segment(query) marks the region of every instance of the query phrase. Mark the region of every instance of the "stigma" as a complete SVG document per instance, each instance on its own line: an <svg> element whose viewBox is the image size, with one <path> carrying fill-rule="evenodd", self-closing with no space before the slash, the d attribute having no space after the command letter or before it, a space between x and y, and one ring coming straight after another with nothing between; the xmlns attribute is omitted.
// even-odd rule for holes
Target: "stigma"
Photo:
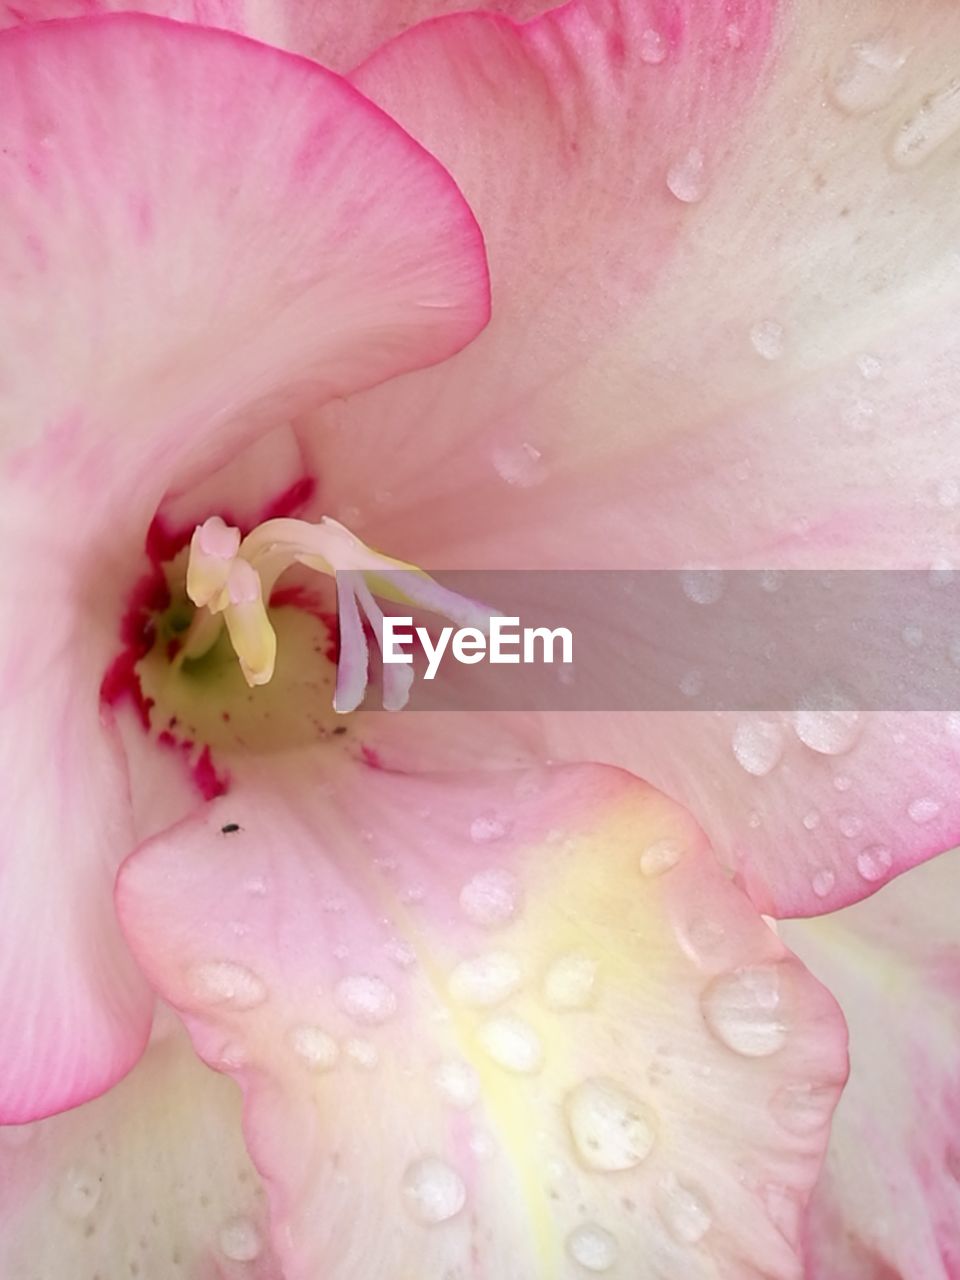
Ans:
<svg viewBox="0 0 960 1280"><path fill-rule="evenodd" d="M198 609L182 649L182 658L197 658L210 649L225 628L248 686L266 685L274 674L278 642L269 614L269 600L278 578L289 568L297 564L335 580L340 641L333 709L342 714L356 710L363 700L369 679L368 628L382 652L384 616L376 598L432 612L458 624L487 630L495 611L443 587L417 566L387 556L367 546L340 523L326 516L316 523L286 518L268 520L242 538L240 531L214 515L196 527L191 540L186 579L187 596ZM382 702L385 710L400 710L407 704L413 680L412 665L382 664Z"/></svg>

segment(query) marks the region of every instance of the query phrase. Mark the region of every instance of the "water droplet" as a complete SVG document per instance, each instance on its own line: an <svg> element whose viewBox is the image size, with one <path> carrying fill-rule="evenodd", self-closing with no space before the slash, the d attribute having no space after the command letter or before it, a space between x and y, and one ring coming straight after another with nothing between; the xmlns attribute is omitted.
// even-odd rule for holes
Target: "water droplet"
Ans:
<svg viewBox="0 0 960 1280"><path fill-rule="evenodd" d="M745 967L715 980L705 991L702 1004L704 1017L708 1027L718 1040L732 1050L746 1057L765 1057L777 1052L786 1043L787 1029L778 1015L780 1004L780 980L777 970L768 966Z"/></svg>
<svg viewBox="0 0 960 1280"><path fill-rule="evenodd" d="M340 1009L355 1022L376 1025L387 1021L397 1010L397 998L392 989L379 977L368 975L356 975L342 978L334 987L334 999Z"/></svg>
<svg viewBox="0 0 960 1280"><path fill-rule="evenodd" d="M290 1034L290 1043L297 1056L311 1069L319 1072L329 1070L335 1066L339 1057L339 1047L335 1039L319 1027L311 1026L302 1026L294 1029Z"/></svg>
<svg viewBox="0 0 960 1280"><path fill-rule="evenodd" d="M828 92L835 105L846 114L856 115L868 114L889 102L897 89L901 71L906 61L906 54L886 41L860 41L850 46L843 60L828 79Z"/></svg>
<svg viewBox="0 0 960 1280"><path fill-rule="evenodd" d="M702 692L705 684L705 677L703 671L698 669L691 669L683 674L679 682L679 688L684 697L695 698Z"/></svg>
<svg viewBox="0 0 960 1280"><path fill-rule="evenodd" d="M857 856L857 869L862 878L870 882L875 882L885 877L892 865L892 854L888 848L879 844L874 844L867 847Z"/></svg>
<svg viewBox="0 0 960 1280"><path fill-rule="evenodd" d="M640 41L640 56L642 61L651 65L661 64L667 56L667 46L666 41L660 32L649 27L642 33Z"/></svg>
<svg viewBox="0 0 960 1280"><path fill-rule="evenodd" d="M238 1262L249 1262L254 1260L260 1255L262 1248L261 1236L255 1224L247 1218L237 1217L224 1224L219 1233L219 1242L220 1250L227 1259Z"/></svg>
<svg viewBox="0 0 960 1280"><path fill-rule="evenodd" d="M519 882L514 873L505 868L490 868L475 875L462 889L459 898L461 909L471 922L486 928L493 928L507 924L518 913L521 896Z"/></svg>
<svg viewBox="0 0 960 1280"><path fill-rule="evenodd" d="M541 451L528 442L522 442L518 444L508 444L494 448L493 454L493 466L498 476L509 485L521 488L530 488L542 482L545 477L545 468Z"/></svg>
<svg viewBox="0 0 960 1280"><path fill-rule="evenodd" d="M877 357L867 353L862 353L856 360L857 367L862 377L868 381L873 381L880 377L883 371L883 365L881 360Z"/></svg>
<svg viewBox="0 0 960 1280"><path fill-rule="evenodd" d="M491 1007L505 1000L518 989L522 981L522 973L518 960L508 952L495 951L462 961L454 968L448 980L448 989L452 998L460 1004L475 1008Z"/></svg>
<svg viewBox="0 0 960 1280"><path fill-rule="evenodd" d="M732 740L733 753L737 761L746 772L757 777L766 776L775 768L782 758L784 747L784 733L781 725L775 721L756 718L739 721L735 728Z"/></svg>
<svg viewBox="0 0 960 1280"><path fill-rule="evenodd" d="M696 1244L702 1239L712 1224L712 1216L707 1200L701 1192L683 1183L674 1174L668 1174L662 1179L656 1198L657 1208L668 1230L677 1242L683 1244Z"/></svg>
<svg viewBox="0 0 960 1280"><path fill-rule="evenodd" d="M847 775L843 774L839 774L834 777L833 782L834 789L841 793L848 791L852 785L852 779Z"/></svg>
<svg viewBox="0 0 960 1280"><path fill-rule="evenodd" d="M772 361L781 357L784 349L784 328L778 321L771 319L764 319L754 324L750 331L750 342L756 353L766 360Z"/></svg>
<svg viewBox="0 0 960 1280"><path fill-rule="evenodd" d="M244 890L252 896L265 896L268 892L268 885L264 876L260 875L256 875L247 878L244 882L243 886Z"/></svg>
<svg viewBox="0 0 960 1280"><path fill-rule="evenodd" d="M452 1219L464 1208L466 1201L466 1187L460 1175L447 1163L436 1157L423 1157L410 1164L403 1175L402 1191L406 1208L416 1220L426 1225L435 1225Z"/></svg>
<svg viewBox="0 0 960 1280"><path fill-rule="evenodd" d="M228 961L212 961L197 965L190 971L190 984L193 995L202 1003L209 1006L225 1006L240 1010L252 1009L263 1003L267 997L267 989L262 980L247 967Z"/></svg>
<svg viewBox="0 0 960 1280"><path fill-rule="evenodd" d="M579 1010L588 1007L593 997L598 969L597 961L583 952L571 952L557 958L550 966L545 975L543 985L544 999L549 1008L559 1011Z"/></svg>
<svg viewBox="0 0 960 1280"><path fill-rule="evenodd" d="M669 166L666 176L666 184L673 197L684 203L696 203L706 195L707 185L705 170L705 158L702 151L696 147L691 147Z"/></svg>
<svg viewBox="0 0 960 1280"><path fill-rule="evenodd" d="M848 695L834 685L825 685L807 694L793 718L794 729L801 742L812 750L824 755L841 755L851 750L861 735L863 718Z"/></svg>
<svg viewBox="0 0 960 1280"><path fill-rule="evenodd" d="M575 1149L581 1161L587 1168L607 1172L621 1171L635 1167L647 1158L655 1143L655 1120L651 1110L614 1081L601 1077L587 1079L568 1095L565 1105L567 1119Z"/></svg>
<svg viewBox="0 0 960 1280"><path fill-rule="evenodd" d="M802 821L803 825L806 830L811 831L815 830L819 825L822 818L817 810L812 809L804 815Z"/></svg>
<svg viewBox="0 0 960 1280"><path fill-rule="evenodd" d="M908 815L915 824L922 825L932 821L940 814L942 806L939 801L931 797L923 797L913 800L908 807Z"/></svg>
<svg viewBox="0 0 960 1280"><path fill-rule="evenodd" d="M468 1063L459 1059L449 1059L438 1064L434 1073L434 1082L447 1100L457 1109L466 1110L473 1106L479 1098L481 1086L478 1072Z"/></svg>
<svg viewBox="0 0 960 1280"><path fill-rule="evenodd" d="M345 1052L347 1057L354 1066L364 1070L373 1070L379 1065L379 1053L375 1045L365 1039L357 1038L351 1038L345 1042Z"/></svg>
<svg viewBox="0 0 960 1280"><path fill-rule="evenodd" d="M817 897L824 898L831 892L835 884L835 875L833 871L827 868L821 868L815 872L812 878L812 888L814 893Z"/></svg>
<svg viewBox="0 0 960 1280"><path fill-rule="evenodd" d="M644 849L640 856L640 869L642 874L647 877L655 877L665 873L677 865L684 853L684 846L679 840L668 838L662 838L652 843Z"/></svg>
<svg viewBox="0 0 960 1280"><path fill-rule="evenodd" d="M778 1091L771 1100L771 1110L778 1123L788 1132L798 1136L809 1136L821 1130L828 1124L839 1094L839 1088L817 1087L807 1084L786 1085Z"/></svg>
<svg viewBox="0 0 960 1280"><path fill-rule="evenodd" d="M680 572L680 582L684 594L691 602L702 605L714 604L722 597L726 584L723 570L712 568L695 569L691 568Z"/></svg>
<svg viewBox="0 0 960 1280"><path fill-rule="evenodd" d="M61 1214L70 1220L79 1221L86 1219L93 1213L100 1199L102 1190L102 1176L82 1165L74 1165L67 1169L58 1186L56 1194L56 1205Z"/></svg>
<svg viewBox="0 0 960 1280"><path fill-rule="evenodd" d="M500 839L507 833L507 824L491 813L479 816L472 821L470 828L470 838L477 843L483 843L492 842Z"/></svg>
<svg viewBox="0 0 960 1280"><path fill-rule="evenodd" d="M940 91L925 98L918 109L900 125L894 134L891 145L891 161L897 168L907 169L917 167L925 161L960 129L960 78L956 78Z"/></svg>
<svg viewBox="0 0 960 1280"><path fill-rule="evenodd" d="M852 838L858 835L862 831L863 825L863 819L857 815L846 813L839 816L838 825L841 834L848 838Z"/></svg>
<svg viewBox="0 0 960 1280"><path fill-rule="evenodd" d="M904 643L907 647L915 650L922 647L924 640L924 633L922 627L914 624L908 624L902 628L901 636Z"/></svg>
<svg viewBox="0 0 960 1280"><path fill-rule="evenodd" d="M593 1223L586 1223L578 1226L567 1237L566 1248L570 1258L588 1271L600 1274L611 1269L619 1258L619 1247L616 1237L605 1229Z"/></svg>
<svg viewBox="0 0 960 1280"><path fill-rule="evenodd" d="M536 1030L518 1016L508 1014L487 1020L478 1031L479 1043L490 1058L501 1067L518 1074L534 1074L542 1068L544 1056L542 1041Z"/></svg>
<svg viewBox="0 0 960 1280"><path fill-rule="evenodd" d="M399 939L390 939L384 945L384 952L391 960L401 968L408 969L414 966L417 961L417 955L413 946L407 942Z"/></svg>

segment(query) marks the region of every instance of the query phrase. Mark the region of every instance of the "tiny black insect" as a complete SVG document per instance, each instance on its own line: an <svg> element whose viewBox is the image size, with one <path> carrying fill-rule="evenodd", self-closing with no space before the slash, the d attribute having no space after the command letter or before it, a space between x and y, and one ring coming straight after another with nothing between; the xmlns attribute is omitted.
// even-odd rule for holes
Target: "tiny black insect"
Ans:
<svg viewBox="0 0 960 1280"><path fill-rule="evenodd" d="M240 825L234 822L230 822L222 826L221 831L224 834L231 834L240 830Z"/></svg>

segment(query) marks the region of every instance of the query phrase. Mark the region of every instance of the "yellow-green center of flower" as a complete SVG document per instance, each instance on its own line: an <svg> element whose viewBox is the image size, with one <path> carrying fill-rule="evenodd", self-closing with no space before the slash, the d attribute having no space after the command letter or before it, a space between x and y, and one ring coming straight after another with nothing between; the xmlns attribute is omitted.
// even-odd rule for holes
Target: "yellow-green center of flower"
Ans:
<svg viewBox="0 0 960 1280"><path fill-rule="evenodd" d="M280 575L296 564L336 580L340 641L334 709L339 713L352 712L361 704L368 680L369 658L364 619L382 648L384 617L374 597L435 613L461 625L488 628L492 610L448 590L416 566L373 550L335 520L325 516L316 524L294 519L267 520L242 539L240 531L214 515L196 528L191 541L186 580L186 592L198 611L181 650L180 661L195 659L210 651L225 625L245 679L250 687L269 683L276 667L277 640L268 609L271 593ZM413 678L412 665L383 665L383 707L397 711L407 703Z"/></svg>

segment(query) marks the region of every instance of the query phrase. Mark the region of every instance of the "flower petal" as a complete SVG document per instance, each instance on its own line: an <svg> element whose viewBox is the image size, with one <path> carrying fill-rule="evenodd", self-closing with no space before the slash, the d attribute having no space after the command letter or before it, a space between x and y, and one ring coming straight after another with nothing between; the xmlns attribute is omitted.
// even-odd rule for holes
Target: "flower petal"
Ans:
<svg viewBox="0 0 960 1280"><path fill-rule="evenodd" d="M624 773L585 767L481 778L415 778L355 767L328 775L327 796L298 769L286 779L259 776L186 823L142 847L120 873L118 903L126 935L153 982L183 1013L201 1056L235 1075L245 1092L248 1141L270 1190L275 1239L288 1280L424 1271L484 1276L560 1274L564 1267L622 1274L642 1256L648 1277L795 1276L798 1216L818 1169L830 1112L845 1072L844 1031L831 998L809 978L716 865L700 833L676 806ZM821 1109L817 1127L794 1124L794 1106L812 1097Z"/></svg>
<svg viewBox="0 0 960 1280"><path fill-rule="evenodd" d="M351 523L364 539L427 567L945 567L955 561L960 459L952 424L960 401L960 367L956 360L958 206L954 197L953 68L960 45L960 18L932 0L891 11L888 6L660 4L583 0L519 29L482 14L445 19L404 34L356 71L355 80L440 157L457 177L485 227L496 299L495 320L479 342L448 365L328 409L316 438L336 485L327 499L359 512ZM565 758L598 757L640 773L688 806L765 910L802 915L851 900L960 839L960 804L948 782L956 758L942 717L866 718L859 741L843 759L802 745L788 726L789 758L771 777L756 778L738 765L732 749L735 721L691 716L625 718L616 744L606 716L600 733L566 715L547 729ZM702 200L674 188L698 175L683 162L692 146L704 154ZM891 851L887 871L861 876L857 860L876 844ZM896 149L911 136L918 146L906 164ZM389 406L392 434L378 434Z"/></svg>
<svg viewBox="0 0 960 1280"><path fill-rule="evenodd" d="M19 1127L0 1128L0 1269L9 1280L38 1276L183 1276L189 1280L280 1280L280 1272L268 1244L262 1188L244 1149L240 1124L240 1098L231 1084L199 1064L183 1031L169 1011L163 1011L148 1052L132 1074L105 1097L59 1117Z"/></svg>
<svg viewBox="0 0 960 1280"><path fill-rule="evenodd" d="M0 35L0 73L6 86L0 137L4 237L0 252L0 418L7 424L0 482L0 598L7 625L0 643L1 771L5 828L0 845L0 1040L6 1063L0 1088L0 1119L17 1122L81 1101L106 1087L132 1066L148 1032L150 999L112 924L111 886L118 861L135 844L124 775L97 705L100 686L117 643L148 524L164 492L183 488L263 426L318 400L443 356L462 345L486 319L486 279L479 231L456 188L435 161L350 86L317 66L232 36L132 14L14 29Z"/></svg>
<svg viewBox="0 0 960 1280"><path fill-rule="evenodd" d="M959 976L960 938L956 907L960 876L960 857L951 852L899 880L869 901L819 920L791 922L783 927L784 938L836 994L851 1026L851 1079L837 1111L826 1164L812 1203L806 1230L807 1277L811 1280L882 1280L951 1280L960 1265L960 1126L958 1122L957 1063L960 1056L960 1027L956 1011Z"/></svg>
<svg viewBox="0 0 960 1280"><path fill-rule="evenodd" d="M348 71L383 42L409 26L445 12L459 11L459 0L367 0L360 6L328 0L0 0L0 28L48 19L81 17L100 12L133 11L234 31L274 46L314 57L325 66ZM481 8L506 12L521 20L551 6L551 0L488 0Z"/></svg>

